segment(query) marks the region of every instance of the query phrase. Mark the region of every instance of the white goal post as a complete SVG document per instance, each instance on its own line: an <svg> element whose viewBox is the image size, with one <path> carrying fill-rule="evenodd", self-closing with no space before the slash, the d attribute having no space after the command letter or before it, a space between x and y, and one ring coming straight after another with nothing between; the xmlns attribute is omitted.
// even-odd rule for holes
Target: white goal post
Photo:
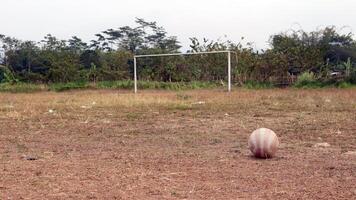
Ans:
<svg viewBox="0 0 356 200"><path fill-rule="evenodd" d="M160 57L175 56L190 55L209 54L217 54L226 53L227 55L227 60L228 78L228 92L231 92L231 55L232 53L236 54L236 52L226 50L224 51L217 51L203 52L185 53L180 53L164 54L160 54L142 55L134 55L134 92L137 93L137 60L138 58L151 57ZM238 62L237 59L236 62Z"/></svg>

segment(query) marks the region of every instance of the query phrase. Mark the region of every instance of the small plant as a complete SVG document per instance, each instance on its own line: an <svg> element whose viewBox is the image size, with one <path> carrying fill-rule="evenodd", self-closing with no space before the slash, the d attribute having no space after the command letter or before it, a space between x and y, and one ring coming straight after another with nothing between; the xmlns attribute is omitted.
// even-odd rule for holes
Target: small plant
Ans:
<svg viewBox="0 0 356 200"><path fill-rule="evenodd" d="M92 81L93 81L93 82L95 86L97 81L98 71L96 65L93 63L91 63L91 66L89 71L87 75L89 80Z"/></svg>
<svg viewBox="0 0 356 200"><path fill-rule="evenodd" d="M351 60L349 57L346 63L345 61L343 64L345 68L345 74L346 78L349 78L351 76L352 72L352 65Z"/></svg>
<svg viewBox="0 0 356 200"><path fill-rule="evenodd" d="M350 83L352 84L356 84L356 68L354 68L353 63L352 63L350 58L348 58L347 62L344 62L343 65L345 68L345 80Z"/></svg>

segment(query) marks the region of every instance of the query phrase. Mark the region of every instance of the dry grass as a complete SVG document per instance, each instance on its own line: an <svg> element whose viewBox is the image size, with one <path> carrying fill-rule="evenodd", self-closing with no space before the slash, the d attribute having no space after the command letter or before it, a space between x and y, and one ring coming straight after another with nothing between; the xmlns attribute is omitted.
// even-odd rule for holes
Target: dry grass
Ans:
<svg viewBox="0 0 356 200"><path fill-rule="evenodd" d="M0 94L0 199L40 198L61 199L86 199L90 198L107 199L162 199L323 199L331 197L335 199L352 199L356 194L355 179L356 173L356 156L344 152L356 151L356 89L334 89L310 90L274 89L272 90L240 90L228 93L217 90L206 90L179 92L157 91L144 91L137 95L124 91L101 90L58 93L46 92L30 94ZM270 160L256 160L251 157L245 145L249 134L257 127L267 127L273 129L279 135L282 145L277 158ZM328 148L313 148L314 143L326 142L332 145Z"/></svg>

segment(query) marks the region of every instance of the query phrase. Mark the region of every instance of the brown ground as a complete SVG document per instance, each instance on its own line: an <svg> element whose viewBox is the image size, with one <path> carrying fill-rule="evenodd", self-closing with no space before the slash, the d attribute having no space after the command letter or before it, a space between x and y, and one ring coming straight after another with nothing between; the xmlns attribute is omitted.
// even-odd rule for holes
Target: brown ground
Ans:
<svg viewBox="0 0 356 200"><path fill-rule="evenodd" d="M356 150L356 89L338 90L334 89L314 90L274 89L276 90L237 90L230 94L220 91L167 92L161 91L145 91L136 96L127 91L84 91L60 93L14 94L0 94L0 199L354 199L356 195L356 155L351 153ZM253 159L247 149L247 140L250 133L259 126L274 129L282 143L276 158L268 160ZM329 142L330 147L314 147L315 143Z"/></svg>

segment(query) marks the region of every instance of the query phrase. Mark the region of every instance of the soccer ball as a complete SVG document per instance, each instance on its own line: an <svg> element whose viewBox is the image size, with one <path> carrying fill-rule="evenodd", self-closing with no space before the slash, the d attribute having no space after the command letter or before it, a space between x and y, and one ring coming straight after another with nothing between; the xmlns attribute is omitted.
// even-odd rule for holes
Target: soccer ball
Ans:
<svg viewBox="0 0 356 200"><path fill-rule="evenodd" d="M279 141L277 136L272 130L265 128L261 128L256 130L250 135L250 137L248 143L250 151L252 152L255 157L260 158L270 158L274 157L279 145Z"/></svg>

